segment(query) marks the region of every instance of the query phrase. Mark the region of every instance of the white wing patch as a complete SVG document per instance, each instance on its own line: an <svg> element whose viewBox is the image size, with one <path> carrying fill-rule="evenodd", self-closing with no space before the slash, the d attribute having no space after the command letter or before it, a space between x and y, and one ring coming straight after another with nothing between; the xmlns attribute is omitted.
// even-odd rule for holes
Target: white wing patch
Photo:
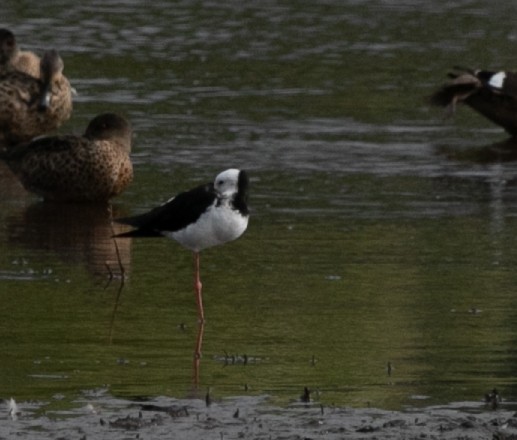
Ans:
<svg viewBox="0 0 517 440"><path fill-rule="evenodd" d="M499 72L493 75L492 75L488 83L491 87L499 89L502 89L506 78L506 73L504 72Z"/></svg>

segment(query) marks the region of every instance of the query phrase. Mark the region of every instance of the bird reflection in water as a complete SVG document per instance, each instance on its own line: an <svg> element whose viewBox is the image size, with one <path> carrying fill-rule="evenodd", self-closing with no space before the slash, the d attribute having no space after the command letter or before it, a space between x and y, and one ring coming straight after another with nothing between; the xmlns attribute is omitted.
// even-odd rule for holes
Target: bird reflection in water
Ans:
<svg viewBox="0 0 517 440"><path fill-rule="evenodd" d="M194 347L193 374L193 384L196 390L200 389L199 388L200 382L200 370L202 347L204 331L204 321L198 322L198 329L195 348Z"/></svg>
<svg viewBox="0 0 517 440"><path fill-rule="evenodd" d="M114 324L120 298L124 285L125 277L130 268L131 254L131 240L120 242L113 240L113 235L121 232L119 225L112 223L113 214L111 206L106 204L65 204L46 202L40 202L28 206L23 212L8 219L8 235L10 243L32 250L51 252L59 257L68 264L84 265L89 273L97 280L106 280L105 288L115 279L119 281L110 322L108 340L112 343Z"/></svg>
<svg viewBox="0 0 517 440"><path fill-rule="evenodd" d="M113 215L119 215L111 212L111 206L104 204L97 205L91 204L65 204L42 202L30 205L21 213L8 219L8 235L10 243L32 250L50 251L68 263L84 265L90 274L101 279L123 278L124 272L128 272L130 265L131 240L116 242L112 237L122 227L111 222Z"/></svg>
<svg viewBox="0 0 517 440"><path fill-rule="evenodd" d="M202 347L204 334L204 330L205 322L201 321L197 323L197 331L193 355L192 383L193 385L192 394L189 396L192 398L201 398L200 389L200 374L202 354ZM189 331L191 329L184 324L186 323L180 323L177 327L180 331L185 332Z"/></svg>
<svg viewBox="0 0 517 440"><path fill-rule="evenodd" d="M109 328L108 342L112 342L114 325L124 284L124 276L130 272L132 239L119 240L112 237L128 228L111 221L121 214L114 208L112 213L109 205L79 204L65 204L46 202L39 202L29 206L21 212L7 219L8 240L11 244L31 250L51 252L68 264L84 265L89 273L96 279L109 281L120 279L113 307ZM193 366L192 377L194 389L198 392L200 385L200 371L202 359L202 348L204 333L204 322L199 322L193 348Z"/></svg>
<svg viewBox="0 0 517 440"><path fill-rule="evenodd" d="M202 354L202 348L204 333L204 328L205 324L203 320L197 323L197 331L193 355L192 383L193 385L192 394L189 396L192 398L200 398L202 394L199 394L200 390L200 373ZM183 323L178 325L178 329L183 332L191 330Z"/></svg>
<svg viewBox="0 0 517 440"><path fill-rule="evenodd" d="M479 147L464 147L460 148L452 146L438 146L436 152L440 155L446 156L448 159L481 164L487 164L501 162L510 162L517 161L517 137L512 137L505 140L497 142L492 144Z"/></svg>

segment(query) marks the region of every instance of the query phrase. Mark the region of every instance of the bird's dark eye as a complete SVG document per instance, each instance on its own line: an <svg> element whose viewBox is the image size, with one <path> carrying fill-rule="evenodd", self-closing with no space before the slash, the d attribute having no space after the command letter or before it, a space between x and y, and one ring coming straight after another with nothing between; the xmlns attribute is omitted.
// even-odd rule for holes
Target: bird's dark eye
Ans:
<svg viewBox="0 0 517 440"><path fill-rule="evenodd" d="M218 185L223 185L224 184L224 180L219 180L218 183Z"/></svg>

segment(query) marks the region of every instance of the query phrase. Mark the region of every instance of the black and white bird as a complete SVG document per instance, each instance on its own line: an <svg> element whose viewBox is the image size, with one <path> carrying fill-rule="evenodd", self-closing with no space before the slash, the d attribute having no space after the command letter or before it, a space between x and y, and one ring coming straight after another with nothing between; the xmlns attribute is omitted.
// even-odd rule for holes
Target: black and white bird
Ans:
<svg viewBox="0 0 517 440"><path fill-rule="evenodd" d="M249 218L249 210L247 205L249 180L246 171L235 169L229 169L218 174L213 183L202 185L188 191L180 193L162 205L157 207L146 213L137 216L115 219L119 223L130 225L138 228L115 237L158 237L162 236L174 239L194 253L194 285L200 322L204 322L204 312L202 298L202 286L200 278L200 252L207 248L232 241L240 237L246 230Z"/></svg>
<svg viewBox="0 0 517 440"><path fill-rule="evenodd" d="M464 103L494 123L502 127L513 136L517 136L517 72L475 70L456 67L449 74L450 81L430 96L430 103L439 106L446 107L451 115L455 111L457 104Z"/></svg>

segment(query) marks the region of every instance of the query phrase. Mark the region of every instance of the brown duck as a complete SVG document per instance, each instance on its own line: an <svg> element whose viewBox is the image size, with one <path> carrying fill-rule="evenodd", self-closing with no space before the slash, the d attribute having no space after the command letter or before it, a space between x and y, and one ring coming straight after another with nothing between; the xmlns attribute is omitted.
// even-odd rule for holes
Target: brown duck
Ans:
<svg viewBox="0 0 517 440"><path fill-rule="evenodd" d="M31 51L26 50L22 50L18 47L13 33L7 29L0 29L0 41L4 42L5 48L4 55L6 52L9 54L7 60L4 64L3 69L7 67L12 69L12 68L36 78L40 78L40 65L41 59L38 55Z"/></svg>
<svg viewBox="0 0 517 440"><path fill-rule="evenodd" d="M36 78L15 68L14 63L19 54L13 34L5 29L0 29L0 146L7 147L30 140L35 137L49 132L57 128L71 116L72 110L72 89L68 80L63 74L64 63L58 53L54 50L47 51L40 61L40 78Z"/></svg>
<svg viewBox="0 0 517 440"><path fill-rule="evenodd" d="M0 153L0 158L5 161L27 190L42 196L46 200L69 202L99 202L106 201L122 192L132 182L133 172L130 156L132 132L130 125L126 119L113 113L107 113L96 116L89 124L83 136L68 135L38 138L27 144L15 146Z"/></svg>

